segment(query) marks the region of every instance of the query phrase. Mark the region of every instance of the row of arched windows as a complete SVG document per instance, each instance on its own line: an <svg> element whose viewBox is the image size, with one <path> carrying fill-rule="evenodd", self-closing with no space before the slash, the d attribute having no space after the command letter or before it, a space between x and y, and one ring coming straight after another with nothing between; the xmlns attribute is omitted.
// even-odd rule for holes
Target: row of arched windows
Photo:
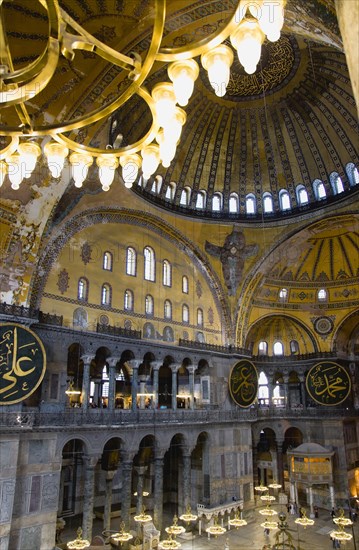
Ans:
<svg viewBox="0 0 359 550"><path fill-rule="evenodd" d="M112 286L108 283L104 283L101 288L101 305L111 307L112 303ZM89 283L87 278L81 277L78 282L78 300L88 302ZM134 294L132 290L126 289L124 293L124 310L130 312L134 311ZM155 305L153 296L148 293L145 297L145 316L154 316ZM165 319L172 320L172 303L168 298L164 302L163 315ZM190 312L188 304L182 304L182 322L186 323L190 323ZM197 308L197 326L203 326L204 322L204 316L202 308Z"/></svg>
<svg viewBox="0 0 359 550"><path fill-rule="evenodd" d="M273 355L278 356L284 355L284 347L282 342L278 340L273 343ZM268 343L265 341L260 341L258 345L258 351L259 355L268 355ZM295 354L299 353L299 345L297 341L295 340L291 340L290 343L290 350L291 354Z"/></svg>
<svg viewBox="0 0 359 550"><path fill-rule="evenodd" d="M339 194L345 191L344 185L341 176L336 172L332 172L329 177L330 184L333 196ZM327 198L327 191L324 182L319 179L315 179L312 184L313 196L315 200L319 201ZM356 166L352 163L348 163L345 168L350 188L359 184L359 172ZM286 189L281 189L278 194L278 198L279 206L281 211L290 211L292 207L291 199L289 193ZM249 215L255 215L258 209L257 204L257 199L254 194L250 193L245 196L245 213ZM303 206L309 204L309 198L307 190L303 184L296 185L296 198L298 206ZM274 212L274 208L273 195L269 192L262 193L262 208L264 213L270 214ZM223 195L219 192L215 192L212 198L210 207L213 212L220 212L223 208ZM199 210L204 210L207 206L207 192L204 190L199 190L196 195L195 208ZM193 191L189 185L182 189L180 199L180 205L185 207L190 205ZM236 193L231 193L229 199L229 213L239 213L240 209L239 195ZM177 187L175 182L170 182L167 187L165 197L167 200L174 201ZM160 193L162 185L162 178L157 175L152 186L152 192L156 194Z"/></svg>
<svg viewBox="0 0 359 550"><path fill-rule="evenodd" d="M319 302L323 302L327 301L328 295L326 289L322 288L317 290L317 299ZM284 288L280 289L278 294L279 300L283 302L287 301L289 292L287 288Z"/></svg>
<svg viewBox="0 0 359 550"><path fill-rule="evenodd" d="M144 263L144 280L155 282L156 278L156 267L155 252L150 246L146 246L143 251ZM126 274L135 277L137 274L137 253L134 247L127 247L126 252ZM172 287L172 265L170 261L165 258L162 262L162 282L163 286ZM113 254L109 251L105 251L103 254L102 268L107 271L112 271L113 267ZM188 295L189 289L189 281L187 276L182 276L182 292Z"/></svg>

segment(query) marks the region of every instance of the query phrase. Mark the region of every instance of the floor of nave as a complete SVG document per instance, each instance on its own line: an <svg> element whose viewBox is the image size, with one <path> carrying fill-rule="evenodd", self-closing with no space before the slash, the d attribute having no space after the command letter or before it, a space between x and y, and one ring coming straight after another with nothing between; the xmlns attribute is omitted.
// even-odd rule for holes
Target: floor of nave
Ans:
<svg viewBox="0 0 359 550"><path fill-rule="evenodd" d="M260 524L266 519L256 511L247 512L249 521L248 525L236 529L232 528L223 535L215 539L212 535L209 540L207 533L198 534L198 521L193 530L195 534L191 540L185 540L178 536L176 540L181 543L181 550L270 550L275 542L275 531L271 531L268 537ZM315 524L311 527L303 528L294 523L297 516L287 515L287 521L296 550L332 550L333 546L329 533L336 527L333 522L329 510L319 510L319 518L315 520ZM76 530L82 518L66 518L66 526L61 537L63 543L76 538ZM359 520L353 524L353 529L348 526L345 530L355 535L351 541L341 545L341 550L359 550ZM95 518L93 528L93 536L101 535L103 528L101 520ZM119 517L112 520L111 529L118 530L120 522ZM165 525L171 525L173 517L168 515L168 522L165 515ZM274 510L287 512L278 505L273 505ZM121 550L127 550L128 545L124 544ZM242 517L246 518L246 511Z"/></svg>

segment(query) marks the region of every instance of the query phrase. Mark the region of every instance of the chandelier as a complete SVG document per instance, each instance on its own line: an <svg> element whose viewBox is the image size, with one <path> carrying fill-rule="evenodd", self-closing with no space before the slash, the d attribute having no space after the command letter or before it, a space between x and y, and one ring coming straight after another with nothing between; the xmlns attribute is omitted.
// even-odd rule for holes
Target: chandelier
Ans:
<svg viewBox="0 0 359 550"><path fill-rule="evenodd" d="M344 511L345 510L341 509L339 511L339 516L332 519L335 524L343 527L353 525L353 523L350 519L345 517L344 515Z"/></svg>
<svg viewBox="0 0 359 550"><path fill-rule="evenodd" d="M187 505L186 510L187 511L178 518L184 521L189 525L189 523L197 520L198 516L194 514L192 514L190 505Z"/></svg>
<svg viewBox="0 0 359 550"><path fill-rule="evenodd" d="M181 548L181 544L172 538L172 534L170 532L168 539L165 539L159 542L158 547L161 550L176 550L180 548Z"/></svg>
<svg viewBox="0 0 359 550"><path fill-rule="evenodd" d="M234 518L229 520L228 523L228 524L237 528L243 526L247 525L247 521L246 520L239 517L239 514L237 510Z"/></svg>
<svg viewBox="0 0 359 550"><path fill-rule="evenodd" d="M170 526L165 528L165 530L168 534L172 535L177 536L185 532L185 528L182 526L178 525L178 517L175 515L173 518L173 524Z"/></svg>
<svg viewBox="0 0 359 550"><path fill-rule="evenodd" d="M125 523L121 521L120 529L118 532L108 531L103 532L103 534L109 534L110 536L110 540L111 540L116 544L120 543L122 547L123 543L127 542L133 538L133 535L125 530Z"/></svg>
<svg viewBox="0 0 359 550"><path fill-rule="evenodd" d="M48 39L45 49L35 61L24 67L14 70L10 50L11 36L6 34L4 20L0 22L7 44L5 58L0 69L0 106L4 108L15 108L19 121L17 125L11 126L0 124L0 135L7 137L7 143L0 151L0 187L7 176L13 189L18 189L23 180L30 178L40 157L45 156L52 178L59 179L67 158L75 187L81 187L86 179L91 165L95 162L103 191L108 191L114 179L116 170L120 166L122 179L126 187L130 188L136 180L141 169L145 181L153 175L161 162L164 167L169 166L175 155L182 129L186 121L185 107L191 97L199 71L199 62L207 72L209 81L216 95L221 97L225 96L235 49L240 63L248 74L255 73L261 54L261 47L265 39L272 41L278 41L283 24L286 0L240 0L233 14L222 28L206 37L184 46L165 48L162 43L165 24L166 0L153 0L155 7L155 15L152 33L147 53L143 59L136 53L126 55L111 48L87 32L60 6L58 0L38 0L46 10L48 23ZM43 125L32 124L29 107L34 98L47 87L56 73L61 56L73 61L78 50L87 51L126 71L126 88L110 101L86 114L69 120L55 120ZM76 133L92 124L106 120L136 94L145 101L152 116L152 124L147 133L134 143L121 147L121 140L102 149L76 142ZM155 62L167 64L168 81L155 84L149 93L145 82ZM28 0L23 0L25 9Z"/></svg>
<svg viewBox="0 0 359 550"><path fill-rule="evenodd" d="M213 525L212 525L207 528L206 527L206 532L210 534L210 535L214 535L216 537L225 533L226 531L226 529L218 524L218 517L216 516L214 516L214 521Z"/></svg>
<svg viewBox="0 0 359 550"><path fill-rule="evenodd" d="M91 542L87 540L82 538L82 532L83 532L81 527L79 527L77 531L77 537L75 540L67 542L67 548L70 550L82 550L90 547Z"/></svg>
<svg viewBox="0 0 359 550"><path fill-rule="evenodd" d="M295 523L300 525L304 527L304 530L307 526L311 526L315 523L313 519L310 519L307 517L305 509L301 508L301 517L297 518L295 521Z"/></svg>

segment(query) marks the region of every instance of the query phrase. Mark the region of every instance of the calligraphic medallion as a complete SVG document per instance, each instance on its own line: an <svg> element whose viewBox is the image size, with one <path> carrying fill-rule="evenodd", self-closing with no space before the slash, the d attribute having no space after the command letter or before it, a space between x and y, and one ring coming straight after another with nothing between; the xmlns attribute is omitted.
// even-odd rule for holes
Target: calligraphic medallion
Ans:
<svg viewBox="0 0 359 550"><path fill-rule="evenodd" d="M314 365L310 370L306 378L306 388L311 398L317 403L323 405L332 406L340 404L349 396L351 389L351 382L350 377L346 370L340 364L325 361Z"/></svg>
<svg viewBox="0 0 359 550"><path fill-rule="evenodd" d="M230 373L229 380L229 390L232 398L236 404L243 408L251 406L257 397L258 385L258 376L256 368L253 363L247 360L241 360L234 365Z"/></svg>
<svg viewBox="0 0 359 550"><path fill-rule="evenodd" d="M0 405L7 405L21 402L31 395L39 386L44 376L46 368L46 355L44 347L38 336L31 330L19 324L13 323L0 323Z"/></svg>

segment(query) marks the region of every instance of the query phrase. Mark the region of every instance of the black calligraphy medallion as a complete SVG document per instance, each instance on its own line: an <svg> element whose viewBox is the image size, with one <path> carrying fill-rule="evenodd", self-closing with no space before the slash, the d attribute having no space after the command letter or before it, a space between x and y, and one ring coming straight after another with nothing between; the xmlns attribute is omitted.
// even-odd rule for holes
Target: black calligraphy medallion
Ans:
<svg viewBox="0 0 359 550"><path fill-rule="evenodd" d="M247 360L241 360L235 364L231 371L229 379L229 389L231 396L235 403L241 407L250 407L257 398L258 384L258 376L256 368L253 363Z"/></svg>
<svg viewBox="0 0 359 550"><path fill-rule="evenodd" d="M33 393L42 381L46 368L46 356L44 347L41 341L37 335L29 329L21 325L13 323L0 323L0 405L7 405L21 402Z"/></svg>
<svg viewBox="0 0 359 550"><path fill-rule="evenodd" d="M315 365L310 370L306 378L306 388L311 398L317 403L323 405L332 406L340 404L349 396L351 389L351 382L350 377L345 368L336 363L326 361Z"/></svg>

